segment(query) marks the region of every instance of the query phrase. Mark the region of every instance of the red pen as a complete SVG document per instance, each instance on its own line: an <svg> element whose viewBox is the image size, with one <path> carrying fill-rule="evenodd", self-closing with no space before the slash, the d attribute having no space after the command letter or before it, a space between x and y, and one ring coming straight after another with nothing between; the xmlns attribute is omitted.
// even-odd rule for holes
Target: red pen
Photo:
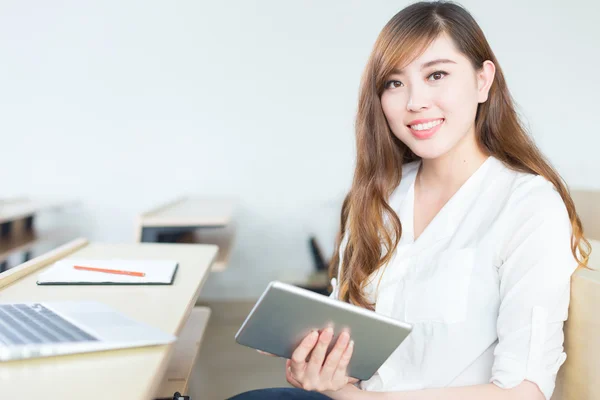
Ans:
<svg viewBox="0 0 600 400"><path fill-rule="evenodd" d="M90 267L86 266L79 266L77 265L73 267L78 270L83 270L87 271L100 272L114 274L127 275L131 276L144 277L146 273L140 272L120 270L116 270L103 268Z"/></svg>

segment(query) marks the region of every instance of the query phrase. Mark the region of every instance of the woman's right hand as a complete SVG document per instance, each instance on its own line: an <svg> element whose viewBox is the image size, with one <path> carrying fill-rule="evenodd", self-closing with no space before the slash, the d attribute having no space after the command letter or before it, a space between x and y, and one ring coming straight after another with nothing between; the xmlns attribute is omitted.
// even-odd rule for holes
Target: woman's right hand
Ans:
<svg viewBox="0 0 600 400"><path fill-rule="evenodd" d="M261 350L258 350L257 348L257 352L261 354L269 356L278 358L280 356L275 355L271 353L265 352Z"/></svg>

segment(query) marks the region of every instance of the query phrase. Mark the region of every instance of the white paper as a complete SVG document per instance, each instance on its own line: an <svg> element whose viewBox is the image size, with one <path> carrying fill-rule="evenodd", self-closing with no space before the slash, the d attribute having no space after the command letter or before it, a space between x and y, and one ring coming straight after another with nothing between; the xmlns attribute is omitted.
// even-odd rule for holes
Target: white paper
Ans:
<svg viewBox="0 0 600 400"><path fill-rule="evenodd" d="M114 283L147 284L154 283L169 284L172 280L173 275L178 263L172 260L122 260L118 259L104 260L64 259L57 262L38 276L38 283ZM92 271L79 270L74 268L75 265L97 268L141 272L145 273L144 277Z"/></svg>

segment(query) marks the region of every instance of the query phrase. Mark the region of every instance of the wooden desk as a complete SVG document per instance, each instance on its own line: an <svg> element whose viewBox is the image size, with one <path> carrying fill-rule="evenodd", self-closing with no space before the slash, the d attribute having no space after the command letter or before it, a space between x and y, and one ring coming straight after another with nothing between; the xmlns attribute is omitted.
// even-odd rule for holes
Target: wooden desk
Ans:
<svg viewBox="0 0 600 400"><path fill-rule="evenodd" d="M158 244L88 244L86 240L78 239L49 253L0 274L0 302L76 300L86 299L100 301L131 317L178 336L182 333L217 252L217 247L212 245ZM88 400L125 399L153 399L163 385L171 355L180 342L184 342L181 337L175 344L159 346L0 363L0 399L22 398L27 399L84 399ZM65 257L93 258L154 259L177 259L180 264L174 284L165 286L36 286L37 274L54 262Z"/></svg>
<svg viewBox="0 0 600 400"><path fill-rule="evenodd" d="M66 243L78 236L73 229L57 227L41 231L34 229L34 217L39 213L46 211L63 209L76 202L39 200L24 198L16 198L14 199L0 199L0 272L26 261L33 256L57 247Z"/></svg>
<svg viewBox="0 0 600 400"><path fill-rule="evenodd" d="M136 229L136 241L142 243L154 243L158 242L171 243L192 243L213 244L219 246L219 252L212 268L212 272L223 271L227 266L235 235L235 229L233 221L233 215L235 207L235 202L227 199L212 199L189 197L183 197L143 213L138 218Z"/></svg>
<svg viewBox="0 0 600 400"><path fill-rule="evenodd" d="M37 213L43 211L60 209L68 205L73 202L44 200L36 200L25 198L17 198L19 199L7 200L0 200L0 224L1 224L32 216Z"/></svg>
<svg viewBox="0 0 600 400"><path fill-rule="evenodd" d="M231 222L234 209L234 203L230 200L208 199L188 197L183 197L146 212L141 215L140 220L141 227L179 227L198 226L202 227L215 226L225 226Z"/></svg>

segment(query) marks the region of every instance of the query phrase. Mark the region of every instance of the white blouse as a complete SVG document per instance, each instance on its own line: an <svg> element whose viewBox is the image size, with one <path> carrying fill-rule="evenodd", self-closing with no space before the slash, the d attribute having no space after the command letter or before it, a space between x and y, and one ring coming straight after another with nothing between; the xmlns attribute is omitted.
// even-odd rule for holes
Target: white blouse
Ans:
<svg viewBox="0 0 600 400"><path fill-rule="evenodd" d="M376 312L413 324L413 331L370 380L359 383L362 389L372 391L402 391L493 383L503 388L513 388L526 379L536 383L548 400L552 396L557 372L566 358L563 348L563 323L566 319L570 295L570 277L578 265L571 252L571 224L562 199L551 183L542 177L511 170L496 158L490 156L445 205L415 241L413 235L414 184L420 161L404 165L402 181L390 198L390 205L399 216L403 229L401 240L391 261L371 276L365 290L371 301L376 301ZM333 279L334 289L331 297L338 298L338 287ZM341 243L340 260L345 243Z"/></svg>

